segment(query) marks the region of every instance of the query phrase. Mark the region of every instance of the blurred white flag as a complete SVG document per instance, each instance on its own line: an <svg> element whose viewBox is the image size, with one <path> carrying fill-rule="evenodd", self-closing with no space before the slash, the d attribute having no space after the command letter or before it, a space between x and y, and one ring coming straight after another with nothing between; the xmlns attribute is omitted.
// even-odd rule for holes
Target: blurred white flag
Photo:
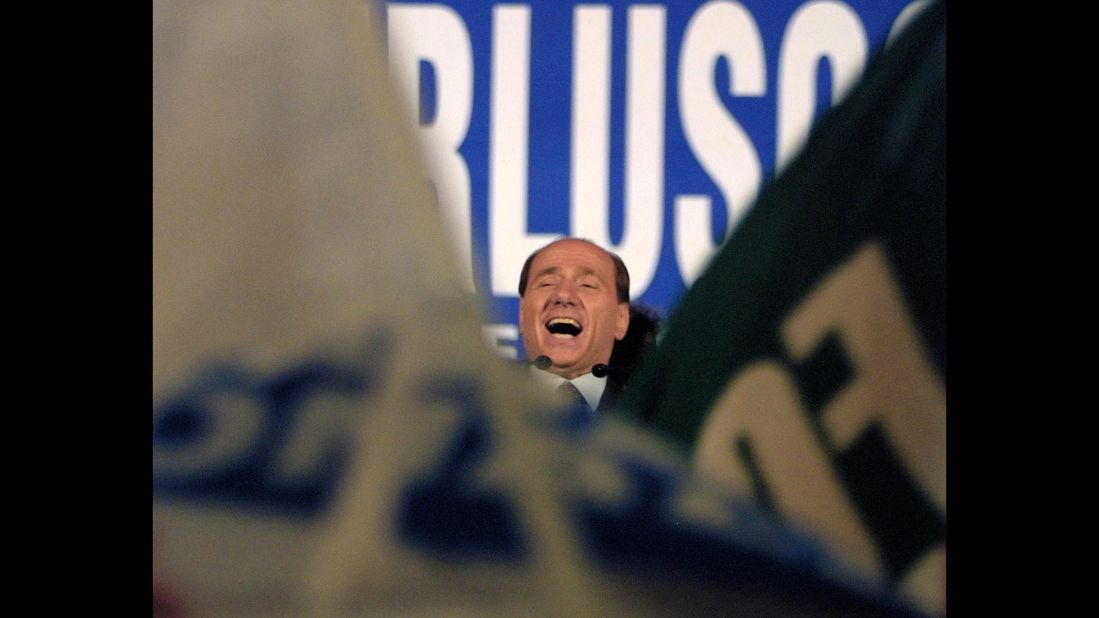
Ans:
<svg viewBox="0 0 1099 618"><path fill-rule="evenodd" d="M154 6L154 538L157 573L198 613L300 612L310 605L334 606L367 583L380 607L415 592L427 608L434 590L447 597L445 585L425 589L427 571L417 556L394 548L393 512L404 475L430 474L433 462L446 454L470 410L483 415L491 405L516 410L535 407L522 379L510 378L515 387L489 394L485 387L499 372L519 372L496 361L480 343L478 306L461 288L428 187L389 87L370 5L351 2L157 2ZM496 475L518 495L548 491L523 476L524 466L540 466L533 450ZM550 587L566 586L581 574L569 569L550 572ZM558 502L532 496L521 505L543 505L534 519L551 515ZM571 561L568 538L554 539L547 552ZM544 583L537 575L516 580L524 598Z"/></svg>

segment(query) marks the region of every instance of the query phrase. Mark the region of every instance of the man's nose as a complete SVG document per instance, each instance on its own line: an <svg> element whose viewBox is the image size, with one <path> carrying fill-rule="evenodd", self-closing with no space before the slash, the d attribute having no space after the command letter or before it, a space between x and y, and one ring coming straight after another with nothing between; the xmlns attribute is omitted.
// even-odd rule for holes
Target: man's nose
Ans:
<svg viewBox="0 0 1099 618"><path fill-rule="evenodd" d="M563 281L556 286L552 298L552 302L555 304L575 304L575 288L571 282L567 281Z"/></svg>

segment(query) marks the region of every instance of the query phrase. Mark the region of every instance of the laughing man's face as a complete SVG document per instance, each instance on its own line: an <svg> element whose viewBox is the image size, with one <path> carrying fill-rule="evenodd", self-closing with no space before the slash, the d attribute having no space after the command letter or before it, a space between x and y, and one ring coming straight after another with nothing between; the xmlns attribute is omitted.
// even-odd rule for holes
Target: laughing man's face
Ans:
<svg viewBox="0 0 1099 618"><path fill-rule="evenodd" d="M551 244L540 251L531 263L527 286L519 306L519 323L528 359L544 355L549 357L553 364L548 370L569 379L589 372L594 364L609 362L615 341L625 337L629 321L629 304L618 302L615 281L615 267L612 258L598 246L585 241L566 239Z"/></svg>

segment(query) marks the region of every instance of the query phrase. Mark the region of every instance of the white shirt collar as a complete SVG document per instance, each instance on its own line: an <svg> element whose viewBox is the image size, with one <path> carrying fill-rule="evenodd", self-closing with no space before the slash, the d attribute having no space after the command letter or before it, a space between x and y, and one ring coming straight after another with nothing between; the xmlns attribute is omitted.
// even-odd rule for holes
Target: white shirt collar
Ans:
<svg viewBox="0 0 1099 618"><path fill-rule="evenodd" d="M575 386L593 411L597 409L606 386L606 378L599 378L588 372L569 381ZM549 390L553 390L560 386L567 379L547 371L538 369L531 364L530 369L533 379L544 386Z"/></svg>

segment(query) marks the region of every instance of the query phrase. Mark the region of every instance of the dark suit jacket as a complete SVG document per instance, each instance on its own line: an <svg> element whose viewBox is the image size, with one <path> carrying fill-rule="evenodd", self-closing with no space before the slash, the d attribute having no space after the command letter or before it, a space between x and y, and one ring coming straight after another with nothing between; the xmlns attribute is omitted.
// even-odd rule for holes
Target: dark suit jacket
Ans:
<svg viewBox="0 0 1099 618"><path fill-rule="evenodd" d="M614 409L617 405L625 392L626 388L623 384L609 375L606 379L607 383L601 399L596 410L597 413L605 413Z"/></svg>
<svg viewBox="0 0 1099 618"><path fill-rule="evenodd" d="M607 383L602 396L596 410L597 413L605 413L611 411L618 405L626 390L626 386L612 375L608 375L606 379ZM528 367L530 362L524 361L518 361L522 366Z"/></svg>

